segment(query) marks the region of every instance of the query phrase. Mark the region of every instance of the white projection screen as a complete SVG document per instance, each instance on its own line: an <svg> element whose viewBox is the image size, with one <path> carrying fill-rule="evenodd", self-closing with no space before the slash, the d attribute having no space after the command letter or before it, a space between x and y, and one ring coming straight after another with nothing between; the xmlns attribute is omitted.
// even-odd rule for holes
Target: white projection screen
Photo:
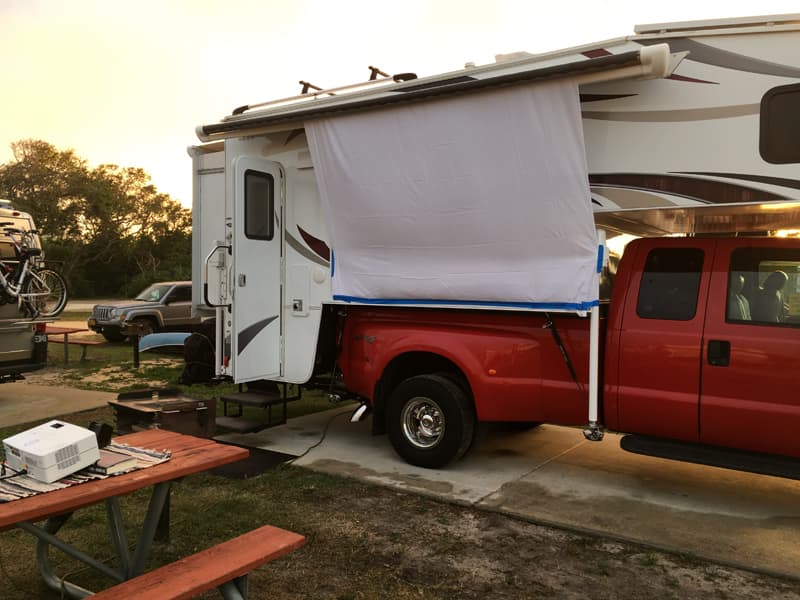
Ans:
<svg viewBox="0 0 800 600"><path fill-rule="evenodd" d="M598 242L592 214L577 83L567 79L502 88L311 120L305 124L333 252L333 300L361 303L478 306L583 311L598 303Z"/></svg>

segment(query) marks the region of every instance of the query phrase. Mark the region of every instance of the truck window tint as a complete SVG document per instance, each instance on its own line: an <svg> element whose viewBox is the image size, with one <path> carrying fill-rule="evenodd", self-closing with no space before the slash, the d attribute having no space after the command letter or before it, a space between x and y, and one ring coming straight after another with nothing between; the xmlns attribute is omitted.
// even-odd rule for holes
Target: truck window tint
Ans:
<svg viewBox="0 0 800 600"><path fill-rule="evenodd" d="M689 248L663 248L652 250L648 255L643 274L637 304L637 313L641 318L675 320L690 320L695 317L704 254L701 249Z"/></svg>
<svg viewBox="0 0 800 600"><path fill-rule="evenodd" d="M728 293L729 297L726 315L728 321L755 325L800 326L800 250L791 248L767 248L750 247L736 249L732 254L731 261ZM732 305L733 301L731 297L741 282L741 289L738 293L746 302L749 307L750 319L744 319Z"/></svg>
<svg viewBox="0 0 800 600"><path fill-rule="evenodd" d="M169 299L168 297L169 302L174 302L191 301L191 287L187 286L182 286L180 287L176 287L170 294Z"/></svg>
<svg viewBox="0 0 800 600"><path fill-rule="evenodd" d="M245 217L244 230L246 238L262 240L272 240L274 231L273 226L273 199L274 181L271 175L247 169L245 173L245 187L244 209Z"/></svg>
<svg viewBox="0 0 800 600"><path fill-rule="evenodd" d="M800 84L793 84L770 89L762 98L760 112L760 136L759 147L762 158L767 162L777 164L800 163L800 121L797 117L797 111L800 104Z"/></svg>

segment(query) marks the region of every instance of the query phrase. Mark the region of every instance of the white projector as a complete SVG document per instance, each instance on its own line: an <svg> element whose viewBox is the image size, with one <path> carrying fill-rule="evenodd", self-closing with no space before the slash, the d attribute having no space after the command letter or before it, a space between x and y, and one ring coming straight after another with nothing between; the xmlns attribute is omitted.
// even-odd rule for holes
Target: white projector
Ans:
<svg viewBox="0 0 800 600"><path fill-rule="evenodd" d="M3 443L7 465L16 471L27 470L28 475L40 481L50 483L92 464L100 458L96 434L88 429L57 420L53 420L5 439Z"/></svg>

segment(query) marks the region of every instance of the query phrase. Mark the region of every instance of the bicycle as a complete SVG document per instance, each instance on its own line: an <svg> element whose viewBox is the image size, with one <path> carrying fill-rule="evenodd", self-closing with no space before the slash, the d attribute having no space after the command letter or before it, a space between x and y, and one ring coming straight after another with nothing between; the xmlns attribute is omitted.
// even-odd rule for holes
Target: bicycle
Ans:
<svg viewBox="0 0 800 600"><path fill-rule="evenodd" d="M16 301L21 311L32 319L39 317L55 317L65 309L68 295L66 283L62 275L55 270L40 264L41 249L33 245L33 237L37 232L32 230L24 231L10 226L15 224L2 222L0 226L11 242L14 253L14 261L0 258L0 305Z"/></svg>

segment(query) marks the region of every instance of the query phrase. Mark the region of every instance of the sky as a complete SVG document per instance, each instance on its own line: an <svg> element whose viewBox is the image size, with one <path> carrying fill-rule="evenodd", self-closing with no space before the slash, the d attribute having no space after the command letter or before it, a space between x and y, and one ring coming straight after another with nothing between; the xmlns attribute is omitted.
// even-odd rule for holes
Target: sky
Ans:
<svg viewBox="0 0 800 600"><path fill-rule="evenodd" d="M191 164L186 148L199 143L194 133L196 126L217 121L238 106L299 94L301 79L325 88L368 80L370 64L388 73L414 72L421 76L461 69L467 61L479 65L494 62L494 55L519 51L538 53L632 34L637 24L800 12L796 0L720 1L677 0L645 3L640 0L562 0L558 2L511 0L219 0L0 0L0 165L12 159L11 142L30 138L44 140L63 150L72 149L92 166L107 163L147 170L157 188L187 206L191 205Z"/></svg>

